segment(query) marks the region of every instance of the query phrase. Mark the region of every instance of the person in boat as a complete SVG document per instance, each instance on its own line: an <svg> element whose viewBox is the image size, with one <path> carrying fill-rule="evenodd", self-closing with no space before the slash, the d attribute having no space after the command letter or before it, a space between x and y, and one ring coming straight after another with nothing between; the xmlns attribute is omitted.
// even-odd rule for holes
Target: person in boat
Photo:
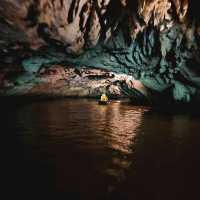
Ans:
<svg viewBox="0 0 200 200"><path fill-rule="evenodd" d="M105 102L109 101L108 100L108 98L106 94L105 93L101 95L100 101Z"/></svg>

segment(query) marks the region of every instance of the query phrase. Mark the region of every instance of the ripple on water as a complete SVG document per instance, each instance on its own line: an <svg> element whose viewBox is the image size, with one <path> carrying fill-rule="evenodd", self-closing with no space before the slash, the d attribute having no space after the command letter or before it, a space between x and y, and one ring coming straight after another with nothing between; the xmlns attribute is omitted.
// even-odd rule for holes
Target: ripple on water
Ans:
<svg viewBox="0 0 200 200"><path fill-rule="evenodd" d="M6 166L7 171L12 174L10 181L7 176L8 181L14 184L13 189L17 188L18 193L23 187L23 193L39 194L42 192L47 195L52 192L58 194L72 195L76 199L116 199L111 195L116 194L119 200L119 194L122 195L122 199L159 199L163 200L172 198L184 191L180 188L187 186L189 192L195 185L191 186L192 180L190 177L200 178L199 172L200 164L197 154L200 150L200 135L196 133L200 128L198 116L178 115L166 115L148 112L148 108L142 107L135 107L128 104L114 101L110 104L106 106L99 106L97 102L93 100L71 100L64 100L37 102L30 104L24 105L13 110L11 114L6 113L2 120L2 130L13 140L4 140L8 154L11 170ZM182 195L182 200L188 195Z"/></svg>

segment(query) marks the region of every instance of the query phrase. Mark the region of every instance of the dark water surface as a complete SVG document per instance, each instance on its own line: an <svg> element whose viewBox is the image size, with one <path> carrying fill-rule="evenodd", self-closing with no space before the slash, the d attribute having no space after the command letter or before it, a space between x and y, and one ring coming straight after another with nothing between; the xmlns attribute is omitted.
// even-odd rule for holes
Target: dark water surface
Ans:
<svg viewBox="0 0 200 200"><path fill-rule="evenodd" d="M107 106L99 106L95 100L68 100L46 101L24 104L1 112L1 144L3 155L1 159L3 190L7 196L15 195L16 199L33 197L37 200L41 197L45 199L52 197L59 200L62 196L67 200L102 200L106 199L135 200L145 200L200 199L196 196L200 193L200 117L189 114L166 114L151 112L146 107L136 107L128 104L115 101Z"/></svg>

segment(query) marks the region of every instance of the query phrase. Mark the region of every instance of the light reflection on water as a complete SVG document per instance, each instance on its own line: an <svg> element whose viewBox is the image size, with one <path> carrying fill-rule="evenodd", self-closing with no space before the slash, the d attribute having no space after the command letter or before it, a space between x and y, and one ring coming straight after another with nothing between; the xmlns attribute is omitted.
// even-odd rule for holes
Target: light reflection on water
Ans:
<svg viewBox="0 0 200 200"><path fill-rule="evenodd" d="M145 112L145 108L138 108L130 106L124 106L119 102L113 102L106 106L99 106L96 101L81 100L83 101L74 100L76 102L63 101L57 104L57 101L32 105L21 110L18 115L18 122L30 134L24 134L23 137L31 137L31 142L33 138L38 136L48 136L48 139L56 141L67 139L78 144L80 148L102 148L104 147L124 153L132 153L131 145L141 123L143 112ZM23 115L27 113L27 117Z"/></svg>
<svg viewBox="0 0 200 200"><path fill-rule="evenodd" d="M9 182L8 187L17 193L23 194L30 193L37 196L38 194L46 196L56 195L56 199L61 194L67 197L71 196L75 199L85 199L89 200L102 199L149 199L159 199L163 200L172 199L188 199L195 188L197 184L187 184L199 179L199 172L200 163L197 155L200 150L200 136L197 132L200 128L199 117L190 115L165 115L158 113L150 113L148 108L142 107L135 107L126 103L122 103L115 101L106 106L99 106L95 100L75 100L71 99L69 100L47 101L28 104L12 110L11 113L6 112L2 119L2 130L5 129L5 134L10 136L8 140L3 140L7 147L9 146L8 157L10 169L7 163L6 167L11 176L6 176ZM188 189L184 194L184 188Z"/></svg>

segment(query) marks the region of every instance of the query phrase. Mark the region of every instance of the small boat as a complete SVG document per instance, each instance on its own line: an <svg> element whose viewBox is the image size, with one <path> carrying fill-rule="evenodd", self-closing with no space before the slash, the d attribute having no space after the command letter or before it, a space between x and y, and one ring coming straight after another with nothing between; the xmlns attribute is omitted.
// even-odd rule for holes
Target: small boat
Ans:
<svg viewBox="0 0 200 200"><path fill-rule="evenodd" d="M100 105L105 105L109 104L109 101L105 101L99 100L98 103Z"/></svg>

